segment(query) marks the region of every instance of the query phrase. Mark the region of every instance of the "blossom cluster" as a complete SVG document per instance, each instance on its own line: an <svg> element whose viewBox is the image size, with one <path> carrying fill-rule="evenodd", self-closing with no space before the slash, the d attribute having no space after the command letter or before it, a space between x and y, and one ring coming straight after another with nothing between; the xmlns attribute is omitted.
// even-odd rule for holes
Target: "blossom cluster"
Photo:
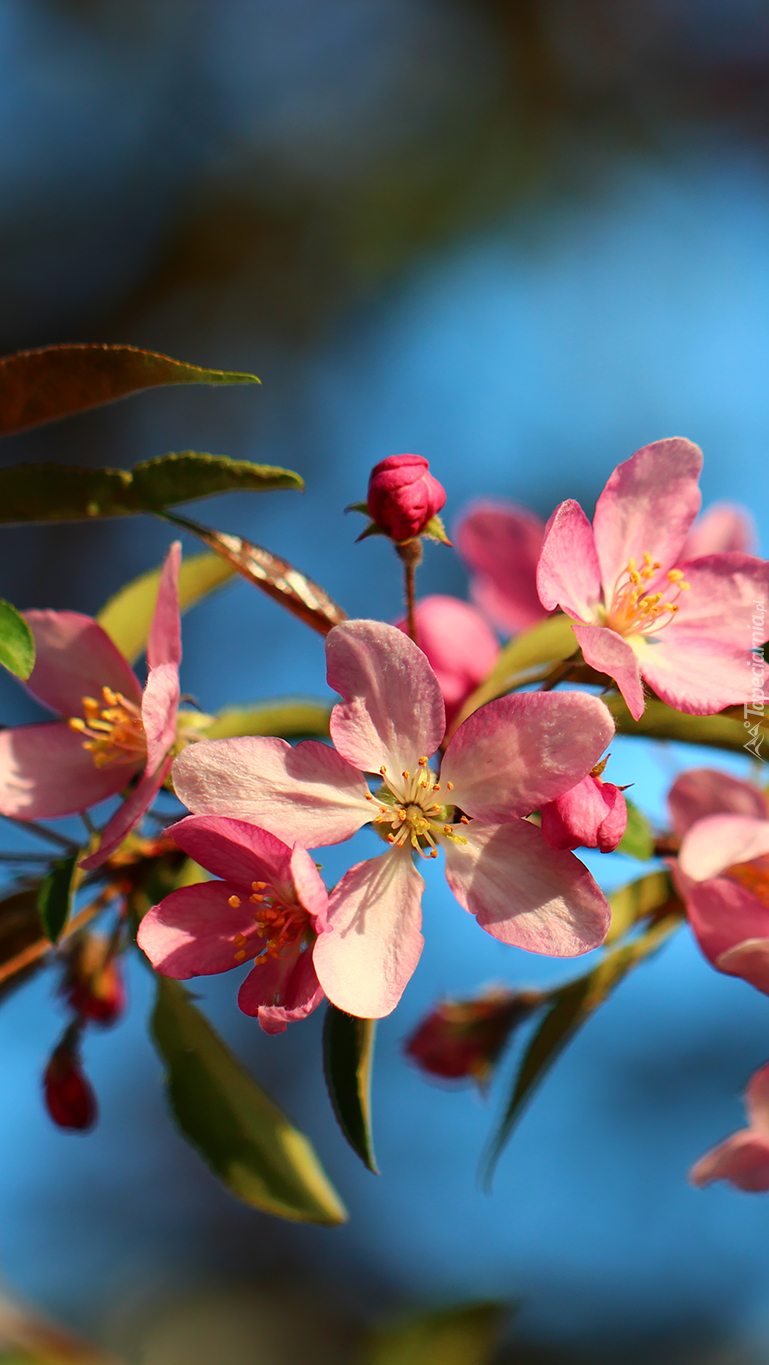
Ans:
<svg viewBox="0 0 769 1365"><path fill-rule="evenodd" d="M694 718L750 705L769 670L751 643L756 603L767 600L769 564L753 554L752 529L742 510L720 505L699 518L701 451L676 437L644 447L614 470L598 500L592 523L574 500L565 501L544 524L528 509L489 500L473 503L455 522L454 544L469 570L471 603L439 594L414 600L412 588L422 535L447 540L438 516L447 496L421 456L394 455L374 467L366 505L372 531L389 536L407 569L407 615L400 621L341 620L325 635L327 682L336 698L325 737L296 742L256 732L215 739L180 704L180 542L171 545L160 576L143 684L100 622L73 612L28 611L36 654L27 690L58 718L0 732L0 814L26 823L59 819L119 800L80 855L76 875L130 887L136 861L178 849L198 872L146 905L134 924L136 942L159 976L181 980L248 967L238 987L238 1007L271 1035L310 1015L325 1000L348 1016L375 1021L395 1010L421 958L423 873L440 858L452 896L486 934L511 947L568 960L603 946L613 918L608 899L576 850L612 852L623 845L628 827L627 774L612 759L615 783L604 778L619 715L640 723L648 703ZM711 965L769 995L769 812L759 787L710 768L682 773L670 791L670 831L656 843L697 942ZM488 1079L510 1034L542 1006L547 993L500 989L473 1001L441 1003L407 1044L410 1057L432 1075ZM66 996L75 1015L45 1074L49 1111L64 1126L86 1128L96 1112L79 1069L79 1042L86 1022L112 1022L124 1007L116 956L127 940L119 923L111 938L69 950ZM762 1069L748 1091L751 1126L695 1165L697 1184L725 1175L745 1189L769 1189L769 1068ZM571 643L536 676L503 682L504 639L543 629L559 613ZM364 827L381 841L327 888L315 851L353 839ZM177 817L148 838L141 824L163 789L177 801Z"/></svg>

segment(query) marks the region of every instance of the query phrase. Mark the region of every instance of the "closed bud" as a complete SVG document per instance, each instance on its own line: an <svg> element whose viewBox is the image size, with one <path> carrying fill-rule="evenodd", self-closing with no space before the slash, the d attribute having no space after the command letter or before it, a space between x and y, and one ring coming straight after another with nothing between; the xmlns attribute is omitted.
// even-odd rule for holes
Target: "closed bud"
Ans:
<svg viewBox="0 0 769 1365"><path fill-rule="evenodd" d="M43 1081L46 1107L52 1120L60 1127L72 1131L85 1131L95 1124L98 1114L97 1102L94 1092L81 1067L77 1037L69 1028L62 1041L53 1052L45 1071Z"/></svg>
<svg viewBox="0 0 769 1365"><path fill-rule="evenodd" d="M604 783L599 774L594 772L585 777L582 781L554 801L544 804L541 811L541 827L543 836L551 848L562 851L569 851L579 847L597 847L604 853L614 851L623 837L627 824L627 805L621 789L610 783Z"/></svg>
<svg viewBox="0 0 769 1365"><path fill-rule="evenodd" d="M370 474L367 505L369 515L376 528L397 542L409 541L425 533L446 538L437 515L445 504L446 494L441 484L430 474L427 458L411 454L401 454L388 457L376 465ZM436 518L436 528L429 528L432 520Z"/></svg>
<svg viewBox="0 0 769 1365"><path fill-rule="evenodd" d="M545 999L540 992L492 990L477 998L464 1001L442 1001L422 1021L405 1045L405 1051L425 1073L447 1079L471 1079L482 1085L488 1080L513 1030L527 1018Z"/></svg>
<svg viewBox="0 0 769 1365"><path fill-rule="evenodd" d="M60 993L80 1017L106 1027L116 1022L125 1010L125 989L119 963L113 954L110 940L102 935L83 933L74 940L68 955Z"/></svg>

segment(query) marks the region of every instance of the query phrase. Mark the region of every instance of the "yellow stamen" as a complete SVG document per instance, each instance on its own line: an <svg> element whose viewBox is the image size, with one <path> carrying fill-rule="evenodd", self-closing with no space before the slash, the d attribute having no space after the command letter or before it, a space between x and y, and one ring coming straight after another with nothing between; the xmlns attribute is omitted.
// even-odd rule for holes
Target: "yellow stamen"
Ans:
<svg viewBox="0 0 769 1365"><path fill-rule="evenodd" d="M236 909L240 907L241 903L240 899L237 895L233 895L228 898L228 903L231 908Z"/></svg>

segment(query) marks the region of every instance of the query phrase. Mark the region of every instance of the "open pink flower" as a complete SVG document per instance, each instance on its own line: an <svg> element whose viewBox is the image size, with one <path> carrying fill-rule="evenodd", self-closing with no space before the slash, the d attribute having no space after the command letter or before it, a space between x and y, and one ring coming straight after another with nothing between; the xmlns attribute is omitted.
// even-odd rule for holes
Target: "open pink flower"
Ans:
<svg viewBox="0 0 769 1365"><path fill-rule="evenodd" d="M536 574L546 526L538 516L523 506L503 500L484 499L471 504L456 523L453 532L457 550L471 571L471 597L490 620L505 634L513 634L528 629L549 614L542 604L537 593Z"/></svg>
<svg viewBox="0 0 769 1365"><path fill-rule="evenodd" d="M577 785L553 801L543 805L541 812L541 827L544 838L552 849L572 850L578 847L597 847L604 853L615 851L625 833L628 815L626 802L621 789L610 783L603 782L600 774L590 773Z"/></svg>
<svg viewBox="0 0 769 1365"><path fill-rule="evenodd" d="M500 651L499 643L485 620L475 608L460 599L441 595L431 595L419 601L416 608L416 618L419 646L427 657L440 685L445 703L447 724L452 722L467 699L492 670ZM403 620L397 623L399 629L407 633L407 622Z"/></svg>
<svg viewBox="0 0 769 1365"><path fill-rule="evenodd" d="M245 1014L256 1017L265 1032L283 1032L288 1022L308 1016L324 998L312 961L316 933L324 927L328 901L325 885L307 851L296 844L293 849L265 830L239 820L207 816L191 816L167 830L170 835L193 859L221 879L181 888L168 895L142 918L136 940L159 974L178 979L225 972L253 958L255 965L240 987L237 1004Z"/></svg>
<svg viewBox="0 0 769 1365"><path fill-rule="evenodd" d="M73 612L33 611L24 614L35 638L36 662L27 689L63 719L0 731L0 812L21 819L47 819L77 813L124 790L136 775L143 774L137 786L106 827L100 850L83 864L96 867L119 844L151 803L170 767L169 751L175 739L179 691L178 668L181 655L178 578L181 549L178 541L170 549L163 568L147 650L149 673L144 691L130 666L100 625L90 617Z"/></svg>
<svg viewBox="0 0 769 1365"><path fill-rule="evenodd" d="M448 745L438 778L429 765L445 733L445 712L439 684L424 654L398 628L375 621L351 621L334 628L326 638L328 682L343 698L330 717L333 747L311 740L292 748L281 739L260 737L204 742L186 749L173 766L175 791L191 810L246 820L310 847L343 842L370 820L390 845L386 853L352 867L330 895L328 922L315 947L314 963L324 991L338 1007L361 1017L381 1017L394 1009L419 959L423 942L420 930L423 881L414 865L413 852L436 857L440 845L445 851L447 880L456 897L486 931L506 943L559 956L578 955L603 941L608 923L607 901L583 865L572 854L549 851L538 828L523 817L576 784L595 764L614 733L610 714L598 698L577 692L513 695L482 706L459 727ZM378 793L370 792L364 774L378 774Z"/></svg>
<svg viewBox="0 0 769 1365"><path fill-rule="evenodd" d="M745 1095L745 1103L748 1119L748 1127L738 1131L703 1156L690 1171L690 1180L696 1186L703 1186L720 1179L727 1180L739 1189L749 1192L764 1192L769 1190L769 1064L757 1071L751 1079Z"/></svg>
<svg viewBox="0 0 769 1365"><path fill-rule="evenodd" d="M697 482L702 462L700 449L687 440L675 438L645 446L615 470L598 500L592 526L576 501L563 502L548 522L537 575L539 596L548 610L560 605L575 622L574 632L587 664L614 678L634 719L644 713L643 677L669 705L690 714L708 714L751 699L758 669L767 678L769 671L750 651L753 641L751 620L757 600L765 600L769 583L769 564L744 553L724 552L685 562L681 560L689 529L701 504Z"/></svg>

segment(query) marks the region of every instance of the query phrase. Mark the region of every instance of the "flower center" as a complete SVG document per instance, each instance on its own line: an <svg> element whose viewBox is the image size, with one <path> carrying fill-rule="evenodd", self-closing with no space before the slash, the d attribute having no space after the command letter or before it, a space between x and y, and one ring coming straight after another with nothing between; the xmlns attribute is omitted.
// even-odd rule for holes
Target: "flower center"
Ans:
<svg viewBox="0 0 769 1365"><path fill-rule="evenodd" d="M303 908L295 903L286 903L269 883L255 881L251 885L250 903L256 907L254 915L254 927L233 936L235 962L239 964L245 961L256 945L258 951L253 963L257 966L271 960L291 957L315 936L310 914ZM240 908L242 898L233 894L229 899L229 905L234 909Z"/></svg>
<svg viewBox="0 0 769 1365"><path fill-rule="evenodd" d="M728 868L722 875L742 886L755 896L763 905L769 908L769 856L765 855L746 863L737 864Z"/></svg>
<svg viewBox="0 0 769 1365"><path fill-rule="evenodd" d="M662 566L645 550L640 570L635 558L631 557L616 584L611 603L606 612L606 625L621 635L638 634L656 634L673 620L680 608L678 601L681 593L690 590L690 584L685 581L682 571L673 568L665 574L671 589L667 592L660 591L652 592L646 590L646 585L655 577Z"/></svg>
<svg viewBox="0 0 769 1365"><path fill-rule="evenodd" d="M463 845L467 840L456 832L448 816L453 813L453 807L443 805L436 797L441 788L429 766L429 757L421 756L414 774L405 769L398 779L389 775L385 765L380 770L384 785L377 794L368 793L367 799L378 806L380 813L373 818L373 825L382 827L383 834L388 823L391 829L385 834L386 841L397 848L409 844L424 857L438 857L437 842L443 838ZM460 816L460 823L468 823L467 816ZM447 782L447 788L450 792L454 785Z"/></svg>
<svg viewBox="0 0 769 1365"><path fill-rule="evenodd" d="M139 763L146 757L146 741L139 707L105 685L102 690L102 702L90 697L83 697L85 719L78 717L70 718L68 724L74 730L84 735L83 747L91 752L96 766L102 767L114 762L126 762L132 759Z"/></svg>

